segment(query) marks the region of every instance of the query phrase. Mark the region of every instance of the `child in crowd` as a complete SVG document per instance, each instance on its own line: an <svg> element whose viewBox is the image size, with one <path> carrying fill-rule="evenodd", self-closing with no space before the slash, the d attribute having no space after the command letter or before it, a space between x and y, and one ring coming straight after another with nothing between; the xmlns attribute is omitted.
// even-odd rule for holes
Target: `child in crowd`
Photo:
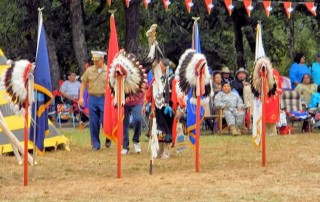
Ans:
<svg viewBox="0 0 320 202"><path fill-rule="evenodd" d="M242 127L245 113L244 112L244 105L242 99L237 95L231 92L231 86L229 82L223 82L222 85L222 91L217 94L214 99L214 106L218 108L222 108L223 110L223 114L230 129L232 135L240 135L241 133L239 129Z"/></svg>

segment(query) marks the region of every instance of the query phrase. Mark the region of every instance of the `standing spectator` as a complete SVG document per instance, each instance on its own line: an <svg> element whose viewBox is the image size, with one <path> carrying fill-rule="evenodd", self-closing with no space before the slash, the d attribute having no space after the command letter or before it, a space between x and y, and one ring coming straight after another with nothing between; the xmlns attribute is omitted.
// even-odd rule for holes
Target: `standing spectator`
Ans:
<svg viewBox="0 0 320 202"><path fill-rule="evenodd" d="M233 78L231 75L230 69L226 66L224 66L221 71L222 81L226 82L230 82L234 79Z"/></svg>
<svg viewBox="0 0 320 202"><path fill-rule="evenodd" d="M106 54L106 52L98 51L91 51L92 55L92 59L95 65L89 67L81 77L81 81L82 81L80 90L79 103L80 106L84 106L84 99L83 97L85 89L88 88L89 98L89 104L88 102L90 118L89 120L91 141L92 143L92 151L100 150L100 141L99 137L100 131L100 126L103 122L104 106L105 94L106 90L107 68L104 62L104 57ZM112 146L110 140L106 139L106 148Z"/></svg>
<svg viewBox="0 0 320 202"><path fill-rule="evenodd" d="M309 75L311 74L305 74L302 79L301 83L300 83L296 86L295 91L298 91L300 94L302 99L306 102L306 106L308 106L309 105L312 94L316 92L317 90L317 84L314 84L311 76Z"/></svg>
<svg viewBox="0 0 320 202"><path fill-rule="evenodd" d="M320 52L318 52L317 57L317 61L315 61L312 65L310 69L311 75L313 79L314 82L318 85L320 85Z"/></svg>
<svg viewBox="0 0 320 202"><path fill-rule="evenodd" d="M248 71L242 67L238 69L235 74L235 78L231 83L232 88L236 90L243 101L243 92L244 86L246 86L251 85L247 82L248 72Z"/></svg>
<svg viewBox="0 0 320 202"><path fill-rule="evenodd" d="M310 74L310 70L309 69L305 63L305 55L301 53L297 53L294 59L294 62L291 66L289 71L289 75L292 85L292 89L296 89L294 88L302 81L302 77L306 74Z"/></svg>
<svg viewBox="0 0 320 202"><path fill-rule="evenodd" d="M142 104L143 106L145 96L143 95L142 95L136 100L126 102L125 106L124 107L124 112L123 133L123 148L121 154L124 155L128 154L129 150L129 126L130 114L132 117L132 123L134 130L133 138L132 139L134 147L135 153L141 153L140 141L141 131L142 126L141 126L143 118L142 117Z"/></svg>
<svg viewBox="0 0 320 202"><path fill-rule="evenodd" d="M76 75L74 72L70 71L67 73L68 80L64 81L60 88L60 92L62 96L67 100L65 101L69 104L72 104L73 102L77 102L77 101L79 97L79 92L81 84L80 82L76 80Z"/></svg>

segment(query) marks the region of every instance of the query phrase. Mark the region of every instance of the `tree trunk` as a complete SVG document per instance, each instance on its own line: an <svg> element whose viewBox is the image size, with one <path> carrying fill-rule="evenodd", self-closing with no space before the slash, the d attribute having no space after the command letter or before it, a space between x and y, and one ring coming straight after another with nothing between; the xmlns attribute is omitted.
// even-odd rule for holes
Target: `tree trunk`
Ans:
<svg viewBox="0 0 320 202"><path fill-rule="evenodd" d="M294 19L290 18L292 19L289 19L289 45L290 57L293 58L295 57L295 53L294 48L295 42L294 27Z"/></svg>
<svg viewBox="0 0 320 202"><path fill-rule="evenodd" d="M255 37L255 31L251 26L247 26L244 32L245 35L249 45L250 49L253 54L255 53L255 46L256 42Z"/></svg>
<svg viewBox="0 0 320 202"><path fill-rule="evenodd" d="M239 10L235 9L234 10L232 14L232 18L234 30L235 38L235 45L237 56L237 68L243 67L245 68L244 54L243 39L243 34L241 29L243 25L244 22L243 21L245 20L241 13L239 13Z"/></svg>
<svg viewBox="0 0 320 202"><path fill-rule="evenodd" d="M74 0L70 1L71 24L72 28L72 33L73 47L75 54L79 70L80 76L85 70L85 64L87 57L87 45L85 39L85 32L83 20L83 13L81 0Z"/></svg>
<svg viewBox="0 0 320 202"><path fill-rule="evenodd" d="M137 54L138 50L139 38L140 18L140 6L141 0L131 0L130 3L129 8L126 7L125 1L123 1L123 2L125 9L126 32L125 41L125 48L128 53L132 53Z"/></svg>
<svg viewBox="0 0 320 202"><path fill-rule="evenodd" d="M56 52L55 44L52 38L51 37L47 37L47 44L50 67L50 70L52 86L52 90L56 89L59 87L58 84L61 77L60 78L61 74L60 69Z"/></svg>

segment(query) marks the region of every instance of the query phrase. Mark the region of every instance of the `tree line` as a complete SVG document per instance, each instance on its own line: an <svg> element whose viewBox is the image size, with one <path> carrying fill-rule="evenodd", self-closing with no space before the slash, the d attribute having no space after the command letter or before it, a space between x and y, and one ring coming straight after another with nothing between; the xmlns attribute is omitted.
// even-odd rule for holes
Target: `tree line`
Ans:
<svg viewBox="0 0 320 202"><path fill-rule="evenodd" d="M223 66L227 66L233 70L244 67L250 70L253 65L255 46L255 29L257 22L261 21L263 28L263 40L265 51L281 74L286 75L296 52L303 52L306 56L307 63L311 64L320 48L320 28L319 7L317 11L318 16L312 16L305 6L298 4L290 19L286 15L282 5L275 5L269 17L266 17L262 4L257 4L249 18L242 2L236 2L231 17L227 12L223 1L217 1L210 15L208 15L203 0L195 1L190 14L186 10L184 1L173 1L166 12L161 1L152 1L147 10L142 7L142 0L131 0L129 9L125 5L125 0L112 1L112 6L108 6L105 0L1 0L0 5L1 14L0 29L0 47L8 57L15 60L20 59L34 60L37 43L37 35L38 7L43 7L44 24L46 29L53 87L57 88L58 80L64 78L65 72L71 70L79 74L83 73L85 69L85 63L90 62L90 50L106 50L109 38L109 19L111 14L107 11L116 9L115 17L118 35L119 46L137 55L142 63L146 63L145 59L148 53L148 44L145 33L154 22L158 25L157 39L166 56L177 64L182 52L191 46L192 34L193 16L200 16L199 25L202 52L206 55L209 66L213 69L219 69Z"/></svg>

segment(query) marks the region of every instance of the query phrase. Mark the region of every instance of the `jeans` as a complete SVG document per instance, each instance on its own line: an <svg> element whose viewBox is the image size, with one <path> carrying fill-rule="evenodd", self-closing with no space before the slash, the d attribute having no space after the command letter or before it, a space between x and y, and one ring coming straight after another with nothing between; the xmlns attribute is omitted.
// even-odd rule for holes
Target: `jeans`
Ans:
<svg viewBox="0 0 320 202"><path fill-rule="evenodd" d="M130 116L131 113L132 117L132 122L134 129L134 133L132 141L135 143L139 143L140 139L141 131L142 125L141 127L142 119L142 115L141 111L142 109L142 105L134 105L130 106L125 106L124 109L124 114L123 131L123 148L129 150L129 132Z"/></svg>
<svg viewBox="0 0 320 202"><path fill-rule="evenodd" d="M90 120L89 118L90 131L91 141L92 147L96 149L100 149L100 141L99 137L100 131L100 126L103 122L104 107L104 103L105 97L103 96L98 97L91 95L89 97L89 101L88 106L89 104L89 108Z"/></svg>

